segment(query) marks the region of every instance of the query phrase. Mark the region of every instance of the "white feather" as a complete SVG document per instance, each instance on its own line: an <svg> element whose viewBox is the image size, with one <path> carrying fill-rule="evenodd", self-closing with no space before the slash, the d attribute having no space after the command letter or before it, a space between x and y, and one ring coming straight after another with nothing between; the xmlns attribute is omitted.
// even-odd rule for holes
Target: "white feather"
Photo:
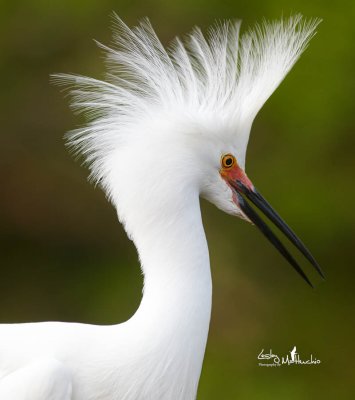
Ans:
<svg viewBox="0 0 355 400"><path fill-rule="evenodd" d="M304 20L300 14L288 19L263 23L239 37L240 21L217 24L210 28L207 39L197 27L182 41L177 37L166 51L156 35L148 19L144 19L137 27L131 29L116 15L114 26L114 44L112 48L100 45L106 51L108 72L106 81L74 75L57 74L53 77L57 83L70 85L73 109L86 115L89 121L88 125L68 134L69 144L85 157L91 169L91 178L97 181L104 180L109 173L110 165L106 161L115 149L137 132L137 127L144 121L171 120L175 123L176 119L189 120L193 123L213 118L229 128L217 131L215 135L234 134L240 153L239 163L243 166L251 126L256 114L293 66L315 32L319 19Z"/></svg>

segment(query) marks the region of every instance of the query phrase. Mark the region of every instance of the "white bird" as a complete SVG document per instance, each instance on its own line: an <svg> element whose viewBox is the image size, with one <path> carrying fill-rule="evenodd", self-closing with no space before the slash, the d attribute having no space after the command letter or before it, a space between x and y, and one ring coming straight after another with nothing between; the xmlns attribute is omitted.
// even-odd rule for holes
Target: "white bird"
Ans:
<svg viewBox="0 0 355 400"><path fill-rule="evenodd" d="M88 125L68 134L70 145L85 157L91 171L91 178L101 186L117 210L118 216L137 249L144 278L143 298L136 313L125 323L109 326L56 322L5 324L0 327L0 400L195 400L210 323L212 288L208 249L200 212L200 197L205 198L227 213L253 222L303 277L310 283L298 265L249 203L253 203L290 239L321 274L319 266L303 244L256 190L244 171L246 150L252 122L259 110L290 70L315 32L318 20L305 21L298 15L287 19L263 24L239 37L240 22L227 22L211 27L207 39L197 27L182 42L177 38L167 50L163 47L147 19L131 30L119 18L115 17L114 48L103 47L107 54L109 73L104 81L80 76L58 75L54 78L69 85L74 110L85 113L89 120Z"/></svg>

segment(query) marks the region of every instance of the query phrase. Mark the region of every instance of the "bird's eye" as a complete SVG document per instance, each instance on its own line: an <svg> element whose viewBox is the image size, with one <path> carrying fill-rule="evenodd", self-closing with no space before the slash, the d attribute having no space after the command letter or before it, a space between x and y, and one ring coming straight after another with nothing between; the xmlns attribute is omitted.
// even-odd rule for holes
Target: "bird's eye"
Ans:
<svg viewBox="0 0 355 400"><path fill-rule="evenodd" d="M231 168L236 164L236 160L234 156L231 154L226 154L222 156L221 160L221 164L222 168L226 169L230 169Z"/></svg>

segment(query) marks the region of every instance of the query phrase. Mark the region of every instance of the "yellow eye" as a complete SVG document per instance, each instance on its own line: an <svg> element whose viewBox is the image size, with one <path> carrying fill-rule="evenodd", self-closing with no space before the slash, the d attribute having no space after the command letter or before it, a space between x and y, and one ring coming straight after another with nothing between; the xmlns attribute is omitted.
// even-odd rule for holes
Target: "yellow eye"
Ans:
<svg viewBox="0 0 355 400"><path fill-rule="evenodd" d="M234 156L231 154L226 154L222 156L221 160L221 164L222 168L226 169L230 169L231 168L236 164L236 160Z"/></svg>

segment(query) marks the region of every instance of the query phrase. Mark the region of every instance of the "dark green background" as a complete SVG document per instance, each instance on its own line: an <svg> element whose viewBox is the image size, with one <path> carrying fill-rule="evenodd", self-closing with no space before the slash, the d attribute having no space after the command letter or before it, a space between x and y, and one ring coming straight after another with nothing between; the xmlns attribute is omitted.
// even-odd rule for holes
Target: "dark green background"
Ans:
<svg viewBox="0 0 355 400"><path fill-rule="evenodd" d="M242 18L244 30L263 18L272 19L295 12L324 19L316 36L299 62L259 114L253 126L247 157L247 172L258 188L303 239L325 270L328 279L322 283L304 262L304 266L318 287L314 291L309 288L252 226L224 214L208 204L202 203L205 224L210 247L214 285L213 309L209 340L199 390L199 399L355 399L354 334L354 194L353 173L354 128L355 6L353 1L252 1L191 0L175 1L44 0L0 2L0 66L1 76L0 191L0 322L52 320L78 321L102 324L118 323L130 317L139 304L142 280L134 247L117 221L115 212L102 193L86 182L87 171L71 158L64 146L63 133L83 122L70 112L63 94L49 84L49 74L55 72L73 72L98 77L103 76L102 54L91 39L110 43L109 16L113 9L130 25L148 15L163 42L167 43L177 34L183 34L196 24L205 29L218 18ZM263 347L284 356L295 344L302 359L312 354L323 362L319 366L259 367L257 356Z"/></svg>

